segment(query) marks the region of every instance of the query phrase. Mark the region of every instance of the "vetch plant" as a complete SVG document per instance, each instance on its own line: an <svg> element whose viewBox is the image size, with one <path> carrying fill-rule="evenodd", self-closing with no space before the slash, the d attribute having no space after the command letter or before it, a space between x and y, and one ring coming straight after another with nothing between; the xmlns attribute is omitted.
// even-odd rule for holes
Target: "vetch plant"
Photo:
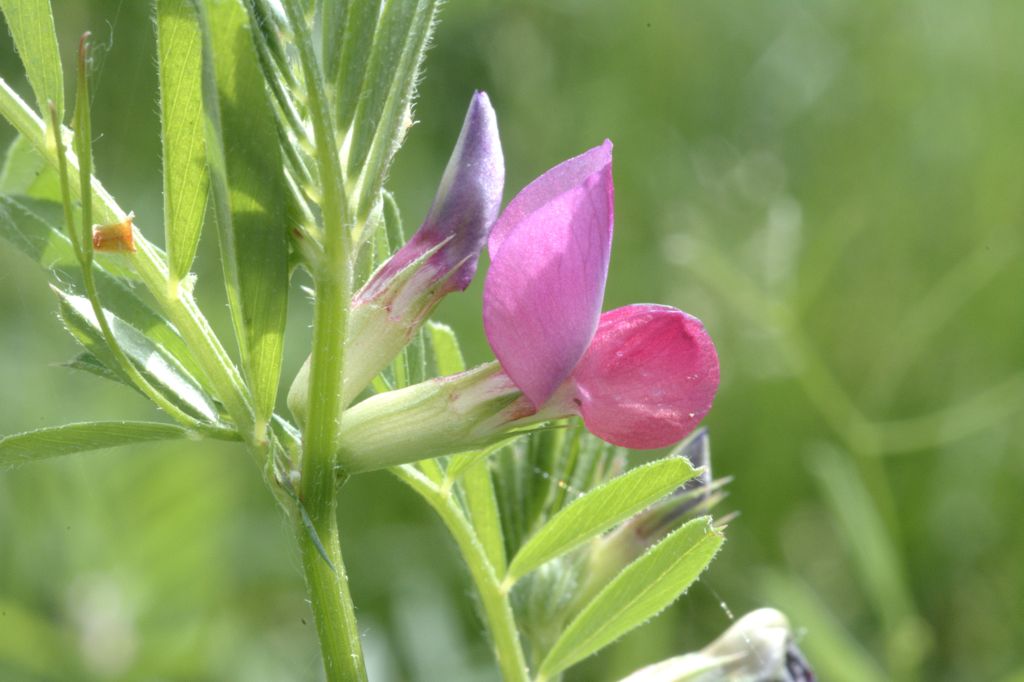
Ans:
<svg viewBox="0 0 1024 682"><path fill-rule="evenodd" d="M702 431L668 454L636 466L624 449L671 446L691 433L710 408L720 378L714 346L698 319L663 305L634 305L601 314L612 236L611 144L606 143L554 167L520 192L499 215L505 172L495 112L485 93L475 93L429 214L406 243L396 203L385 187L388 168L409 127L414 88L437 11L437 0L344 3L255 0L155 0L164 192L164 250L145 237L152 216L132 214L107 192L93 168L87 36L78 53L74 111L66 128L62 70L49 4L43 0L0 0L38 105L34 108L0 80L0 113L19 134L6 155L0 199L0 235L50 272L62 320L84 351L68 365L142 392L168 419L150 422L104 421L46 428L0 438L0 466L149 440L235 440L250 453L294 531L328 680L361 680L367 677L336 517L340 485L362 471L387 468L433 507L451 533L468 569L498 666L506 680L551 680L667 607L699 577L722 545L724 525L708 515L723 486L691 460L707 460L707 434ZM467 288L485 242L493 260L485 281L483 325L498 361L467 370L453 331L428 319L443 296ZM201 233L215 229L239 362L234 362L194 297L201 283L191 271ZM291 274L301 267L313 279L312 348L297 378L280 376ZM282 379L290 379L289 417L275 411Z"/></svg>
<svg viewBox="0 0 1024 682"><path fill-rule="evenodd" d="M636 448L655 448L673 444L688 434L710 409L719 378L718 360L713 344L698 319L664 305L633 305L600 314L610 255L613 218L611 144L607 142L546 172L517 195L499 217L488 241L492 264L485 281L483 319L487 337L500 362L368 399L344 414L340 466L350 473L404 462L410 451L422 458L486 446L525 426L579 414L592 432L613 444Z"/></svg>

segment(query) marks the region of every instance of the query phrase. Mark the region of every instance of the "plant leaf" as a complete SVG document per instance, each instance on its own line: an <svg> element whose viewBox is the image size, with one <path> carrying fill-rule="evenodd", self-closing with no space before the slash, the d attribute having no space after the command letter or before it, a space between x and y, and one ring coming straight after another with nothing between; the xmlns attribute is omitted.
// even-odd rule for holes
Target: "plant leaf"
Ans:
<svg viewBox="0 0 1024 682"><path fill-rule="evenodd" d="M110 421L78 423L41 429L0 438L0 468L63 455L136 443L195 437L193 433L178 425L149 422Z"/></svg>
<svg viewBox="0 0 1024 682"><path fill-rule="evenodd" d="M614 579L576 616L549 651L539 670L539 676L550 679L570 666L596 652L654 616L674 601L698 578L716 554L725 538L712 526L710 517L702 517L689 522L672 533L627 567Z"/></svg>
<svg viewBox="0 0 1024 682"><path fill-rule="evenodd" d="M219 424L218 409L194 378L187 373L178 362L140 332L109 312L105 311L109 325L124 353L152 386L169 400L186 412L213 424ZM106 345L90 302L85 298L69 294L53 287L59 297L61 316L70 333L91 353L109 368L118 367L117 362Z"/></svg>
<svg viewBox="0 0 1024 682"><path fill-rule="evenodd" d="M638 467L592 490L572 502L556 514L527 541L516 554L509 567L508 579L516 580L548 561L569 551L641 510L682 485L698 473L684 458L672 457Z"/></svg>
<svg viewBox="0 0 1024 682"><path fill-rule="evenodd" d="M444 324L432 321L428 321L426 325L433 353L435 367L438 375L443 376L455 374L465 370L466 366L456 334L450 327Z"/></svg>
<svg viewBox="0 0 1024 682"><path fill-rule="evenodd" d="M345 27L342 39L336 83L337 95L337 120L339 129L346 130L351 123L358 105L375 32L383 0L352 0L345 18Z"/></svg>
<svg viewBox="0 0 1024 682"><path fill-rule="evenodd" d="M169 282L171 299L176 298L178 283L187 277L196 252L205 215L208 191L208 178L204 136L204 118L202 88L202 37L197 7L192 0L156 0L156 17L163 153L164 213L166 245L170 277Z"/></svg>
<svg viewBox="0 0 1024 682"><path fill-rule="evenodd" d="M347 20L347 13L352 0L318 0L317 5L320 18L322 39L322 46L321 51L323 63L324 76L326 83L335 83L338 75L343 45L342 41Z"/></svg>
<svg viewBox="0 0 1024 682"><path fill-rule="evenodd" d="M48 112L48 101L53 101L59 119L63 120L64 106L63 75L51 8L49 0L0 0L0 6L36 97L40 112Z"/></svg>
<svg viewBox="0 0 1024 682"><path fill-rule="evenodd" d="M470 520L496 575L501 576L506 568L506 560L505 545L497 499L491 473L489 461L486 457L482 457L469 466L462 478L462 488L464 493L466 506Z"/></svg>
<svg viewBox="0 0 1024 682"><path fill-rule="evenodd" d="M0 195L0 235L34 261L46 269L77 269L79 264L71 244L67 236L52 227L28 207L28 203L11 197Z"/></svg>
<svg viewBox="0 0 1024 682"><path fill-rule="evenodd" d="M211 124L208 128L212 181L225 282L243 366L254 400L258 429L265 428L275 407L280 376L288 291L287 194L275 118L267 93L245 10L236 1L208 3L209 49L213 68L206 73Z"/></svg>
<svg viewBox="0 0 1024 682"><path fill-rule="evenodd" d="M350 174L358 171L366 160L378 129L395 128L396 121L385 120L384 111L388 101L394 98L397 102L407 98L414 84L412 77L419 62L414 55L429 29L435 2L431 0L385 0L367 64L353 121L353 136L349 159ZM414 64L405 63L414 58Z"/></svg>
<svg viewBox="0 0 1024 682"><path fill-rule="evenodd" d="M94 275L101 300L108 310L142 333L169 354L210 392L208 381L193 357L191 351L171 323L157 313L141 299L136 291L124 280L111 274L111 270L119 275L131 273L119 263L119 256L97 252L96 257L98 262L93 265ZM46 269L60 271L60 281L80 281L79 265L68 237L53 227L39 215L39 211L59 213L59 208L48 203L13 197L0 196L0 235Z"/></svg>
<svg viewBox="0 0 1024 682"><path fill-rule="evenodd" d="M95 376L122 384L138 391L136 386L117 368L110 368L103 364L96 356L86 351L81 353L71 360L61 365L61 366L86 372Z"/></svg>
<svg viewBox="0 0 1024 682"><path fill-rule="evenodd" d="M385 190L381 192L383 197L382 206L382 210L386 235L385 238L389 244L392 251L396 251L406 243L406 238L401 213L391 192ZM386 257L381 260L386 260Z"/></svg>
<svg viewBox="0 0 1024 682"><path fill-rule="evenodd" d="M417 76L433 26L437 0L387 0L383 8L363 83L373 85L360 91L358 104L352 123L352 140L347 159L348 177L360 176L359 204L355 208L356 223L361 224L377 200L388 165L400 145L411 118L410 112Z"/></svg>
<svg viewBox="0 0 1024 682"><path fill-rule="evenodd" d="M56 202L61 202L59 177L55 170L47 164L43 158L23 136L17 135L7 149L2 170L0 170L0 195L19 195Z"/></svg>

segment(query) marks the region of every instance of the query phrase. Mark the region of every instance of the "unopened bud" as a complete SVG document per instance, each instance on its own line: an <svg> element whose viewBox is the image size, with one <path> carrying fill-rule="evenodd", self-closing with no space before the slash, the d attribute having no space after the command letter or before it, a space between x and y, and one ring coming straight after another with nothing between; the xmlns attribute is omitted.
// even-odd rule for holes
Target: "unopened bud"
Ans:
<svg viewBox="0 0 1024 682"><path fill-rule="evenodd" d="M347 473L357 473L438 456L482 448L508 437L510 430L544 419L496 363L492 362L452 376L438 378L401 389L372 396L344 412L340 432L339 466Z"/></svg>
<svg viewBox="0 0 1024 682"><path fill-rule="evenodd" d="M446 294L465 289L472 280L481 248L486 241L500 208L504 182L504 165L495 114L485 93L474 94L461 132L426 220L413 237L376 271L353 298L345 350L345 372L341 403L344 408L397 356ZM309 380L309 363L307 359L289 391L288 402L290 409L300 423L305 420Z"/></svg>

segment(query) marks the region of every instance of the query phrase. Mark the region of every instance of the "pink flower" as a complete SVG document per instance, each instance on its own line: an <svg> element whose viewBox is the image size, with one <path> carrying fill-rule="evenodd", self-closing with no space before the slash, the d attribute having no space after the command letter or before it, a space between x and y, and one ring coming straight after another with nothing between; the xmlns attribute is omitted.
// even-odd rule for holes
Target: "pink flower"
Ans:
<svg viewBox="0 0 1024 682"><path fill-rule="evenodd" d="M639 449L657 448L676 442L692 431L710 409L720 376L715 348L699 320L671 307L649 304L631 305L601 314L612 237L613 201L610 142L548 170L516 196L497 220L488 240L492 263L484 288L484 327L498 362L370 397L343 412L339 441L339 468L351 474L442 455L484 448L536 423L579 414L592 433L616 445Z"/></svg>
<svg viewBox="0 0 1024 682"><path fill-rule="evenodd" d="M719 367L714 345L699 320L671 307L648 304L631 305L601 314L613 229L613 186L611 170L611 142L607 142L561 164L534 180L512 200L495 225L488 243L492 264L484 286L484 325L488 340L505 373L540 414L554 416L581 415L589 431L614 444L637 449L657 448L676 442L692 431L710 409L719 381Z"/></svg>

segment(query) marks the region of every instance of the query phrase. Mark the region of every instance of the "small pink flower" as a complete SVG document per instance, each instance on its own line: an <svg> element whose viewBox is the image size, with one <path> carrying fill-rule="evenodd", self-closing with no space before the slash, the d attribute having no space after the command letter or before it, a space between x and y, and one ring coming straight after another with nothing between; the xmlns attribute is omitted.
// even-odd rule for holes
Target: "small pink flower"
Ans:
<svg viewBox="0 0 1024 682"><path fill-rule="evenodd" d="M613 444L636 449L658 448L678 441L691 432L710 409L719 381L719 366L715 348L699 320L671 307L651 304L631 305L601 314L612 237L613 194L610 142L554 167L526 187L510 203L494 225L488 244L492 263L484 284L484 327L499 362L370 397L342 413L338 466L350 474L485 447L508 437L510 432L541 422L579 414L590 431Z"/></svg>
<svg viewBox="0 0 1024 682"><path fill-rule="evenodd" d="M488 241L492 264L484 286L484 325L488 340L506 374L540 414L554 416L581 415L589 431L614 444L637 449L657 448L676 442L692 431L709 411L719 382L719 367L714 345L699 320L672 307L648 304L631 305L601 314L613 229L613 186L611 170L611 142L607 142L561 164L534 180L513 199L497 221Z"/></svg>

